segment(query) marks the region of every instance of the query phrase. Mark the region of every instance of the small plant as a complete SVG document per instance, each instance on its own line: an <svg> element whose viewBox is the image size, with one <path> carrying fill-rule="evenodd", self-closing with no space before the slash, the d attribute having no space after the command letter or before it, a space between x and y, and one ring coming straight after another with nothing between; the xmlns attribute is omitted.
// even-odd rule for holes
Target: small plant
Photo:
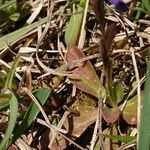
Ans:
<svg viewBox="0 0 150 150"><path fill-rule="evenodd" d="M0 3L0 40L0 98L0 150L11 149L15 147L20 148L20 141L26 141L24 144L28 147L39 149L70 149L77 147L80 149L86 149L90 146L90 150L103 148L115 150L116 149L136 148L139 150L148 150L150 146L150 137L149 128L150 124L149 109L149 89L150 85L149 80L150 66L149 57L146 64L146 57L149 52L149 25L150 4L149 0L133 1L128 2L121 0L85 0L63 1L30 1L5 0L1 0ZM29 25L26 24L28 18L35 21ZM142 111L141 121L139 118L140 108ZM32 134L32 142L30 139ZM145 78L146 68L147 73Z"/></svg>

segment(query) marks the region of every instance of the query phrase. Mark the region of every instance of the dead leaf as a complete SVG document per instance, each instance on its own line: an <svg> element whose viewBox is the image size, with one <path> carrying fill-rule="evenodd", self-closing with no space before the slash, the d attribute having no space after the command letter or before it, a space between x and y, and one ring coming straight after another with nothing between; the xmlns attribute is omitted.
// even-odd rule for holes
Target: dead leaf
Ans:
<svg viewBox="0 0 150 150"><path fill-rule="evenodd" d="M80 137L80 136L87 128L88 127L96 121L97 113L97 108L89 106L78 106L78 110L80 114L79 116L71 116L64 124L65 127L68 131L68 133L75 137Z"/></svg>

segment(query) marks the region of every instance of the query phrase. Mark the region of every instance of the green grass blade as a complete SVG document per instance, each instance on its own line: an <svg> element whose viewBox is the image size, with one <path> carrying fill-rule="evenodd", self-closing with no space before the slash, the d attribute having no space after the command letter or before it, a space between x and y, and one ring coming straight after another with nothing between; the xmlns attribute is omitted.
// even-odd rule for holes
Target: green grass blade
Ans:
<svg viewBox="0 0 150 150"><path fill-rule="evenodd" d="M13 94L9 102L10 104L10 116L7 129L6 128L6 132L3 139L2 140L0 144L0 150L7 149L7 148L9 144L10 139L12 135L12 133L14 129L17 118L18 106L17 98L16 98L14 94Z"/></svg>
<svg viewBox="0 0 150 150"><path fill-rule="evenodd" d="M130 142L136 139L137 138L132 136L128 136L114 135L103 134L102 133L103 137L105 137L109 138L115 142L121 141L122 142Z"/></svg>
<svg viewBox="0 0 150 150"><path fill-rule="evenodd" d="M142 9L140 10L138 10L137 15L136 13L135 20L138 21L139 20L143 12L141 10L145 10L144 4L142 3L139 8L140 9ZM134 9L134 8L133 7L133 9Z"/></svg>
<svg viewBox="0 0 150 150"><path fill-rule="evenodd" d="M78 41L79 35L81 28L82 20L84 13L84 8L79 5L78 6L76 12L71 16L66 30L65 35L65 41L68 48L72 46L75 46ZM78 12L80 13L77 13Z"/></svg>
<svg viewBox="0 0 150 150"><path fill-rule="evenodd" d="M150 1L148 0L142 0L142 4L143 3L145 8L146 8L149 13L150 11Z"/></svg>
<svg viewBox="0 0 150 150"><path fill-rule="evenodd" d="M14 59L14 64L12 68L11 69L11 70L8 74L7 78L5 82L5 88L7 89L11 89L12 88L13 80L17 66L18 66L20 60L20 56L17 56L15 60Z"/></svg>
<svg viewBox="0 0 150 150"><path fill-rule="evenodd" d="M134 7L129 9L133 11L138 11L140 14L140 16L142 12L143 13L150 15L150 12L149 12L146 10L141 6L142 7ZM137 21L139 19L137 16ZM136 18L136 17L135 16L135 18Z"/></svg>
<svg viewBox="0 0 150 150"><path fill-rule="evenodd" d="M138 146L138 150L149 150L150 146L150 129L149 131L150 125L150 58L147 63L148 70L147 72L147 76L145 85L144 94L144 100L142 112L141 121L140 130L139 141Z"/></svg>
<svg viewBox="0 0 150 150"><path fill-rule="evenodd" d="M12 1L8 1L4 4L1 4L0 6L0 10L3 9L7 8L8 7L12 4L16 2L16 0L10 0Z"/></svg>
<svg viewBox="0 0 150 150"><path fill-rule="evenodd" d="M47 17L44 18L32 24L22 28L18 30L4 36L0 38L0 50L7 47L9 45L7 44L12 44L14 42L18 40L31 31L39 26L43 24L47 21Z"/></svg>
<svg viewBox="0 0 150 150"><path fill-rule="evenodd" d="M19 127L15 130L14 137L13 141L17 140L24 132L31 124L36 118L36 117L38 114L40 110L39 109L34 102L32 102L29 107L24 117L22 122ZM35 94L35 96L41 105L44 105L46 101L50 95L51 91L47 89L39 89Z"/></svg>

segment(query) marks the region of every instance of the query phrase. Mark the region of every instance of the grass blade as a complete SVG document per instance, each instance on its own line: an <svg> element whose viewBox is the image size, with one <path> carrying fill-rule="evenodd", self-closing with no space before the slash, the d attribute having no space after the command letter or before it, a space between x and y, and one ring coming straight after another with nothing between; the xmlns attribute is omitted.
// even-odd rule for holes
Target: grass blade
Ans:
<svg viewBox="0 0 150 150"><path fill-rule="evenodd" d="M17 140L31 124L36 118L36 117L38 114L40 110L39 109L35 103L33 102L32 102L29 107L26 113L22 122L19 127L15 130L14 137L13 141ZM46 101L50 95L51 91L47 89L39 89L35 94L35 96L39 101L41 105L44 105Z"/></svg>
<svg viewBox="0 0 150 150"><path fill-rule="evenodd" d="M79 5L78 4L76 12L71 16L66 30L65 35L65 41L68 48L72 46L75 46L78 41L79 36L81 28L82 21L84 13L84 7L82 7Z"/></svg>
<svg viewBox="0 0 150 150"><path fill-rule="evenodd" d="M136 137L132 136L125 136L117 135L113 135L103 134L104 137L109 138L115 142L119 141L124 142L130 142L136 139Z"/></svg>
<svg viewBox="0 0 150 150"><path fill-rule="evenodd" d="M0 148L1 150L6 149L7 149L7 148L9 144L12 133L14 129L17 118L18 106L17 98L16 98L14 94L13 93L12 97L11 97L9 102L10 106L10 116L7 129L6 128L6 132L5 135L0 144Z"/></svg>
<svg viewBox="0 0 150 150"><path fill-rule="evenodd" d="M145 8L146 8L149 13L150 11L150 1L148 0L143 0L142 3L143 3Z"/></svg>
<svg viewBox="0 0 150 150"><path fill-rule="evenodd" d="M15 0L10 0L12 1L8 1L3 4L0 5L0 10L3 9L4 9L10 6L11 5L17 1Z"/></svg>
<svg viewBox="0 0 150 150"><path fill-rule="evenodd" d="M18 40L31 31L41 25L47 21L47 17L44 18L32 24L22 28L18 30L4 36L0 38L0 50L7 47L8 44L12 44L14 42Z"/></svg>
<svg viewBox="0 0 150 150"><path fill-rule="evenodd" d="M142 112L141 122L140 129L139 141L138 146L138 150L149 150L150 144L150 129L149 131L150 123L150 58L147 63L148 70L147 72L147 76L145 85L144 94L144 100Z"/></svg>
<svg viewBox="0 0 150 150"><path fill-rule="evenodd" d="M20 58L20 56L17 56L15 60L14 59L14 64L12 68L11 67L11 71L9 73L5 82L5 88L7 89L11 89L12 88L13 80L17 66L18 66Z"/></svg>

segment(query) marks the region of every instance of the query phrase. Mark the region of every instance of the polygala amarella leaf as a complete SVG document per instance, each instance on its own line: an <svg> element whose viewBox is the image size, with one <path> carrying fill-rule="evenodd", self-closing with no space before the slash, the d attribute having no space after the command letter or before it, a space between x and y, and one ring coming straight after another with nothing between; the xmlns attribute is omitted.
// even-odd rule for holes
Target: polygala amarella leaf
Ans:
<svg viewBox="0 0 150 150"><path fill-rule="evenodd" d="M123 85L122 83L116 83L113 88L114 93L114 97L117 104L120 102L122 101L120 100L122 100L124 96Z"/></svg>
<svg viewBox="0 0 150 150"><path fill-rule="evenodd" d="M106 107L103 109L103 116L104 120L108 123L114 123L118 118L121 112L119 108L119 107L112 108Z"/></svg>
<svg viewBox="0 0 150 150"><path fill-rule="evenodd" d="M133 125L137 124L137 94L136 96L129 100L126 105L123 111L123 115L122 115L125 121L129 124Z"/></svg>
<svg viewBox="0 0 150 150"><path fill-rule="evenodd" d="M73 74L74 78L70 78L71 82L78 88L83 91L92 95L98 98L104 98L106 96L106 92L104 87L100 84L100 81L94 69L94 68L90 62L91 61L86 61L81 64L83 65L77 66L76 66L72 69L71 67ZM69 63L71 63L85 57L84 53L76 47L73 47L69 49L66 54L66 61Z"/></svg>

